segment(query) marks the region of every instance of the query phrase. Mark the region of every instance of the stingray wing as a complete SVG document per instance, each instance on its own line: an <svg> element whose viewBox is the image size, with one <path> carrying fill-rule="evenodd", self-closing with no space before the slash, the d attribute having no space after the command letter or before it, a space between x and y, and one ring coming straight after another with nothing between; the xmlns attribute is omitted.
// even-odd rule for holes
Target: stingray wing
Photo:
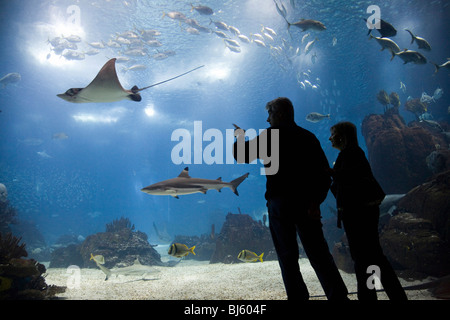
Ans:
<svg viewBox="0 0 450 320"><path fill-rule="evenodd" d="M123 88L119 81L116 71L115 65L116 57L108 61L102 68L92 82L86 87L79 92L77 96L78 100L82 100L85 102L113 102L128 99L136 101L141 101L141 96Z"/></svg>

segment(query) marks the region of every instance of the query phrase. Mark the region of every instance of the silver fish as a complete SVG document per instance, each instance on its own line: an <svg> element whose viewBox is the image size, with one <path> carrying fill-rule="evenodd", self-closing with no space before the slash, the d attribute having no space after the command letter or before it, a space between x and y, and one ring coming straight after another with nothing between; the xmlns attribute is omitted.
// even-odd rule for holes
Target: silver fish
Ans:
<svg viewBox="0 0 450 320"><path fill-rule="evenodd" d="M330 114L325 115L315 112L311 112L306 116L306 120L310 122L316 123L326 118L330 119Z"/></svg>

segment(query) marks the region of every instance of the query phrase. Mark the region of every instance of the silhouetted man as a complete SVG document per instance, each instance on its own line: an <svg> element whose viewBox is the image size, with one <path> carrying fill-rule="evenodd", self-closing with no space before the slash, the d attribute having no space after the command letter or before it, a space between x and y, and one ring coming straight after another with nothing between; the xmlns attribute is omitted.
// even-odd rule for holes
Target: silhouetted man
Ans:
<svg viewBox="0 0 450 320"><path fill-rule="evenodd" d="M267 120L271 126L254 139L244 142L243 135L243 130L238 127L236 131L237 140L234 146L234 156L238 163L249 163L258 158L263 160L266 168L270 167L275 158L279 167L275 173L272 167L270 174L266 171L267 180L265 197L267 201L269 216L270 229L277 254L288 299L300 299L305 300L309 298L309 292L301 274L298 261L299 253L297 238L298 233L306 254L319 279L328 299L347 299L348 292L330 253L323 234L320 213L320 205L326 198L331 181L328 173L329 165L324 153L317 138L310 132L298 126L294 120L294 109L292 103L289 99L281 97L267 103L266 108L269 115ZM269 154L272 161L268 164Z"/></svg>

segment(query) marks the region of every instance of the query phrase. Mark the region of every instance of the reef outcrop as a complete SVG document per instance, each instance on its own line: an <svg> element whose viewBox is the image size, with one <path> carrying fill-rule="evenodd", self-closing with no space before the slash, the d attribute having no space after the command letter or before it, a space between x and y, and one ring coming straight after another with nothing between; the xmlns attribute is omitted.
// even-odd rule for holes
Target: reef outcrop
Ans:
<svg viewBox="0 0 450 320"><path fill-rule="evenodd" d="M402 213L390 219L388 226L383 231L380 236L380 242L384 252L396 270L408 270L410 276L419 278L429 276L442 277L449 274L450 266L450 248L447 242L443 240L433 226L430 220L419 218L410 213Z"/></svg>
<svg viewBox="0 0 450 320"><path fill-rule="evenodd" d="M58 249L53 252L50 267L67 267L73 263L81 267L92 268L96 267L95 263L90 259L91 255L103 255L105 258L105 268L123 267L132 265L137 257L142 265L163 265L159 254L148 241L147 235L140 231L135 231L128 218L122 218L106 225L106 232L101 232L88 236L80 245L73 244L63 248Z"/></svg>
<svg viewBox="0 0 450 320"><path fill-rule="evenodd" d="M384 190L388 194L401 193L405 193L414 187L422 183L434 173L431 168L427 165L427 157L436 150L447 149L448 143L445 132L449 130L444 123L440 124L434 121L414 121L407 125L404 120L399 114L392 112L387 112L386 114L380 115L373 114L365 117L362 124L362 133L364 137L368 151L368 158L375 176ZM448 160L441 158L448 156L445 152L440 155L440 170L444 170Z"/></svg>
<svg viewBox="0 0 450 320"><path fill-rule="evenodd" d="M450 170L436 176L432 179L414 188L398 201L396 215L391 217L387 214L383 216L384 226L380 232L380 242L384 253L395 269L407 278L420 279L430 276L439 277L448 276L450 269ZM353 272L353 265L348 246L344 237L342 241L336 244L333 249L333 256L338 267L347 272Z"/></svg>
<svg viewBox="0 0 450 320"><path fill-rule="evenodd" d="M14 236L10 233L6 234L0 234L0 300L41 300L54 298L56 294L64 292L66 288L52 285L47 285L43 276L46 271L45 266L32 259L25 259L28 255L24 243L20 244L21 239Z"/></svg>
<svg viewBox="0 0 450 320"><path fill-rule="evenodd" d="M209 263L235 263L240 262L237 258L238 254L244 249L252 251L259 255L264 252L263 260L276 260L277 258L273 244L269 228L264 226L262 222L258 222L254 220L247 214L236 214L228 213L226 220L223 225L221 231L216 237L216 247Z"/></svg>

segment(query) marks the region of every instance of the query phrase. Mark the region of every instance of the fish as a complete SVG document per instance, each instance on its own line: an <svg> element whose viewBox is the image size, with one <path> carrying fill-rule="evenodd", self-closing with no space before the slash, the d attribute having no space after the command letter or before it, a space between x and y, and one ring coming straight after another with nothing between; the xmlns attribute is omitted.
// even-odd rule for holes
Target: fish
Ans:
<svg viewBox="0 0 450 320"><path fill-rule="evenodd" d="M76 103L93 103L114 102L126 99L138 102L142 100L142 98L139 93L141 91L149 88L175 79L203 67L202 65L187 72L177 76L140 89L136 85L130 90L125 90L120 83L117 75L115 66L116 58L112 58L104 65L91 83L86 88L74 88L68 89L64 94L57 94L58 97L69 102Z"/></svg>
<svg viewBox="0 0 450 320"><path fill-rule="evenodd" d="M406 85L402 82L400 80L400 88L403 92L404 94L406 91Z"/></svg>
<svg viewBox="0 0 450 320"><path fill-rule="evenodd" d="M36 152L41 158L48 159L49 159L53 157L51 156L48 154L47 154L45 150L43 151Z"/></svg>
<svg viewBox="0 0 450 320"><path fill-rule="evenodd" d="M379 207L380 209L380 217L385 215L387 214L392 215L393 211L397 208L397 203L406 195L404 194L390 194L385 196Z"/></svg>
<svg viewBox="0 0 450 320"><path fill-rule="evenodd" d="M56 133L52 135L52 139L57 140L64 140L68 138L68 135L66 133L62 132L58 133Z"/></svg>
<svg viewBox="0 0 450 320"><path fill-rule="evenodd" d="M435 73L437 73L438 72L440 68L445 68L450 69L450 58L448 58L446 59L449 60L444 63L440 65L437 64L433 62L431 62L435 67Z"/></svg>
<svg viewBox="0 0 450 320"><path fill-rule="evenodd" d="M229 26L229 32L230 30L232 34L233 33L235 36L239 36L241 34L239 29L233 26Z"/></svg>
<svg viewBox="0 0 450 320"><path fill-rule="evenodd" d="M330 114L325 115L315 112L311 112L306 116L306 120L310 122L316 123L326 118L330 119Z"/></svg>
<svg viewBox="0 0 450 320"><path fill-rule="evenodd" d="M105 281L109 279L112 274L117 276L121 275L126 276L139 276L143 277L148 274L158 273L160 271L152 267L141 264L137 257L133 265L126 267L109 269L103 266L105 260L102 255L98 255L94 256L91 252L90 260L93 260L100 269L104 272L106 276Z"/></svg>
<svg viewBox="0 0 450 320"><path fill-rule="evenodd" d="M278 5L278 3L274 0L273 0L276 6L276 9L279 15L283 17L285 19L286 19L287 13L286 8L284 6L282 2L281 5L281 9Z"/></svg>
<svg viewBox="0 0 450 320"><path fill-rule="evenodd" d="M138 64L136 65L135 65L128 67L124 67L123 66L122 71L126 72L129 71L139 71L144 70L148 67L146 65Z"/></svg>
<svg viewBox="0 0 450 320"><path fill-rule="evenodd" d="M184 21L186 18L186 17L183 13L175 11L174 11L166 13L164 11L163 14L162 18L164 18L166 16L174 20Z"/></svg>
<svg viewBox="0 0 450 320"><path fill-rule="evenodd" d="M333 47L337 45L337 38L335 37L333 37L332 41L332 45Z"/></svg>
<svg viewBox="0 0 450 320"><path fill-rule="evenodd" d="M195 10L202 15L210 15L214 14L214 10L209 7L202 5L195 6L191 4L191 13L194 9Z"/></svg>
<svg viewBox="0 0 450 320"><path fill-rule="evenodd" d="M21 75L18 73L8 73L0 79L0 83L2 86L2 88L5 88L8 84L19 83L17 82L21 81Z"/></svg>
<svg viewBox="0 0 450 320"><path fill-rule="evenodd" d="M397 44L392 40L390 38L384 37L375 37L370 34L369 40L370 39L374 38L381 46L382 47L380 51L384 51L382 50L387 49L392 53L392 52L397 53L401 51L401 50Z"/></svg>
<svg viewBox="0 0 450 320"><path fill-rule="evenodd" d="M411 43L412 44L415 40L418 45L418 48L421 49L428 51L432 50L431 49L431 46L428 42L428 41L421 37L416 36L410 31L411 30L405 29L405 31L409 32L412 38Z"/></svg>
<svg viewBox="0 0 450 320"><path fill-rule="evenodd" d="M238 257L237 257L240 261L247 262L255 262L259 260L262 262L263 262L263 258L264 252L260 255L259 256L255 253L249 250L242 250L238 255Z"/></svg>
<svg viewBox="0 0 450 320"><path fill-rule="evenodd" d="M195 247L196 246L189 248L184 244L177 243L173 243L170 247L168 251L168 254L175 257L180 258L187 256L190 252L191 253L194 255L196 255L194 251Z"/></svg>
<svg viewBox="0 0 450 320"><path fill-rule="evenodd" d="M404 50L397 53L393 51L391 51L392 56L391 61L395 56L399 56L404 62L404 64L406 64L410 62L412 62L416 64L425 64L427 63L427 59L420 53L416 51L405 49Z"/></svg>
<svg viewBox="0 0 450 320"><path fill-rule="evenodd" d="M229 28L227 24L221 21L213 21L211 18L210 20L210 24L213 23L216 27L216 28L226 31L230 30L229 29Z"/></svg>
<svg viewBox="0 0 450 320"><path fill-rule="evenodd" d="M241 34L237 37L243 42L245 43L249 43L252 41L246 36Z"/></svg>
<svg viewBox="0 0 450 320"><path fill-rule="evenodd" d="M86 43L90 46L97 49L104 49L105 47L105 45L103 41L99 42Z"/></svg>
<svg viewBox="0 0 450 320"><path fill-rule="evenodd" d="M225 39L229 37L223 32L221 31L214 31L215 34L219 37Z"/></svg>
<svg viewBox="0 0 450 320"><path fill-rule="evenodd" d="M231 51L236 53L240 53L241 52L241 48L227 43L225 43L226 47Z"/></svg>
<svg viewBox="0 0 450 320"><path fill-rule="evenodd" d="M307 37L309 37L310 33L305 33L307 34L303 35L301 42L303 44Z"/></svg>
<svg viewBox="0 0 450 320"><path fill-rule="evenodd" d="M425 92L423 92L420 99L420 102L424 103L428 103L435 102L435 101L432 96L427 95L427 93Z"/></svg>
<svg viewBox="0 0 450 320"><path fill-rule="evenodd" d="M318 41L318 40L317 36L315 39L307 43L307 45L305 47L305 55L307 55L312 49L312 48L316 41Z"/></svg>
<svg viewBox="0 0 450 320"><path fill-rule="evenodd" d="M267 31L272 37L276 37L277 35L276 31L271 28L267 27L266 28L263 24L262 26L262 28L261 32Z"/></svg>
<svg viewBox="0 0 450 320"><path fill-rule="evenodd" d="M70 60L83 60L85 59L85 55L84 53L71 50L68 50L61 55L64 56L65 59Z"/></svg>
<svg viewBox="0 0 450 320"><path fill-rule="evenodd" d="M187 29L186 27L186 32L193 35L199 35L200 33L201 32L197 29L193 27L188 27Z"/></svg>
<svg viewBox="0 0 450 320"><path fill-rule="evenodd" d="M380 21L380 28L375 30L377 30L380 33L381 37L392 37L396 35L397 34L397 30L393 27L393 25L388 22L384 21L383 19L379 19ZM369 29L367 36L368 35L369 35L373 29ZM367 19L364 18L363 20L367 23Z"/></svg>
<svg viewBox="0 0 450 320"><path fill-rule="evenodd" d="M321 22L317 20L307 19L302 19L298 22L292 23L289 22L285 19L288 24L288 28L289 30L290 26L295 26L301 29L302 31L303 32L309 30L321 31L326 30L326 26Z"/></svg>
<svg viewBox="0 0 450 320"><path fill-rule="evenodd" d="M256 39L252 41L258 45L258 46L262 47L266 47L266 46L265 42L262 41L258 39Z"/></svg>
<svg viewBox="0 0 450 320"><path fill-rule="evenodd" d="M438 88L434 91L433 98L435 100L437 100L441 98L443 94L443 90L442 88Z"/></svg>
<svg viewBox="0 0 450 320"><path fill-rule="evenodd" d="M209 190L214 189L220 192L221 188L228 187L237 195L239 195L237 188L248 176L249 172L240 177L230 182L224 182L219 178L215 180L196 178L191 178L189 175L189 170L187 166L180 174L178 177L166 180L153 184L141 189L142 192L152 195L169 195L178 199L180 195L184 195L196 193L201 193L205 194Z"/></svg>

